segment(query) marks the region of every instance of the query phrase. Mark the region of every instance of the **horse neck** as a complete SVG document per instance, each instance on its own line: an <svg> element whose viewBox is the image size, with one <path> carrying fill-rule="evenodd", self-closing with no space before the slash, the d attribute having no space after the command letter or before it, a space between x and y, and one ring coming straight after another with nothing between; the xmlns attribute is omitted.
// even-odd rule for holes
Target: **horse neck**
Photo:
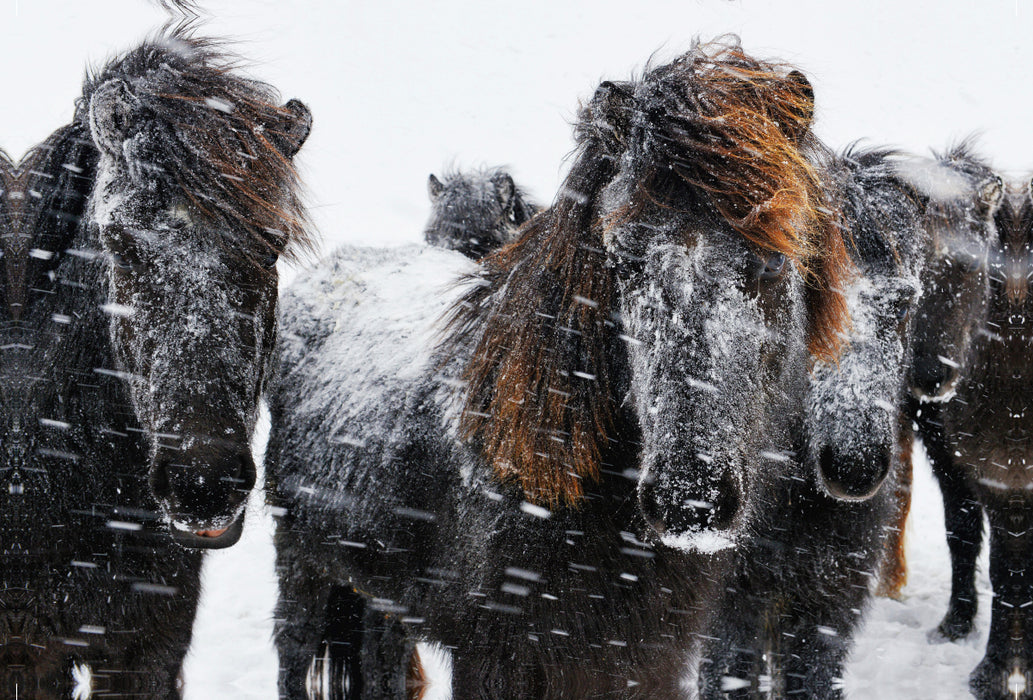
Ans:
<svg viewBox="0 0 1033 700"><path fill-rule="evenodd" d="M39 299L35 305L33 323L38 330L36 360L38 373L51 381L51 400L66 401L87 394L98 401L81 407L100 419L107 417L113 408L121 414L129 403L129 398L121 380L110 373L117 370L111 344L109 319L103 308L107 301L107 271L104 257L99 256L100 244L89 232L92 227L81 226L78 235L63 252L61 261L55 269L55 280L50 293Z"/></svg>

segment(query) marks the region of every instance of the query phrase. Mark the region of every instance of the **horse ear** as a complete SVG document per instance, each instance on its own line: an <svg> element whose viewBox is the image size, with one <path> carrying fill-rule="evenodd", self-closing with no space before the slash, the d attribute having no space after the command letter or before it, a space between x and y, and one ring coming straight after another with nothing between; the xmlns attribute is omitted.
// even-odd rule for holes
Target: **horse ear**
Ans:
<svg viewBox="0 0 1033 700"><path fill-rule="evenodd" d="M89 112L89 119L91 134L96 145L101 151L117 157L121 155L123 142L128 138L133 116L139 105L139 101L132 93L129 85L121 79L113 79L104 83L94 91L90 99Z"/></svg>
<svg viewBox="0 0 1033 700"><path fill-rule="evenodd" d="M492 176L491 181L495 187L497 199L505 211L511 210L516 193L516 187L512 178L508 173L500 172Z"/></svg>
<svg viewBox="0 0 1033 700"><path fill-rule="evenodd" d="M599 85L590 101L581 111L575 133L579 140L586 137L597 139L601 142L607 152L613 155L623 152L631 129L631 115L633 111L634 97L631 84L611 81L605 81Z"/></svg>
<svg viewBox="0 0 1033 700"><path fill-rule="evenodd" d="M434 174L430 174L428 180L428 194L432 202L436 200L440 196L444 189L444 185Z"/></svg>
<svg viewBox="0 0 1033 700"><path fill-rule="evenodd" d="M978 190L980 203L984 206L986 211L991 214L996 211L1000 204L1003 197L1004 187L1003 179L998 175L992 175L979 183Z"/></svg>
<svg viewBox="0 0 1033 700"><path fill-rule="evenodd" d="M814 93L813 86L803 73L797 70L792 70L787 76L787 80L792 84L798 98L793 101L791 109L797 119L786 128L786 135L798 142L810 128L814 118Z"/></svg>
<svg viewBox="0 0 1033 700"><path fill-rule="evenodd" d="M290 99L279 111L274 123L266 125L269 130L270 139L285 158L292 158L300 149L309 136L312 126L312 116L308 106L296 99Z"/></svg>

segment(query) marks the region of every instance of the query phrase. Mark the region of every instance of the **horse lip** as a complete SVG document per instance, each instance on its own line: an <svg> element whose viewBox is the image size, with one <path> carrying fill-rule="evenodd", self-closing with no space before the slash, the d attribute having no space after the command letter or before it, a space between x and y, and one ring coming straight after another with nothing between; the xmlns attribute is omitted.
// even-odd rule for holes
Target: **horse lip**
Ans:
<svg viewBox="0 0 1033 700"><path fill-rule="evenodd" d="M243 513L225 528L214 528L206 530L197 530L185 529L174 523L171 532L174 540L183 547L194 549L222 549L230 547L238 542L243 531L244 517Z"/></svg>
<svg viewBox="0 0 1033 700"><path fill-rule="evenodd" d="M215 538L219 537L225 533L229 530L228 526L227 528L204 530L199 530L194 532L195 535L202 537L206 537Z"/></svg>
<svg viewBox="0 0 1033 700"><path fill-rule="evenodd" d="M960 376L960 373L957 373L947 381L941 384L935 393L928 393L913 385L911 390L912 396L921 403L946 403L953 399L956 394Z"/></svg>

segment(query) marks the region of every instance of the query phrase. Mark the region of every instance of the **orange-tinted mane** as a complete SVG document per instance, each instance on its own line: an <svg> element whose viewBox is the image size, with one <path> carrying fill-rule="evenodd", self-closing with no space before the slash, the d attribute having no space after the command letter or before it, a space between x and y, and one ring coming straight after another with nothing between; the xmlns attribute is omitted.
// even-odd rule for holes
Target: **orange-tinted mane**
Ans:
<svg viewBox="0 0 1033 700"><path fill-rule="evenodd" d="M702 207L725 219L735 230L761 248L782 252L803 270L808 284L809 346L816 357L835 357L848 316L841 290L850 265L834 209L823 192L817 164L820 149L809 130L813 104L807 82L786 66L760 62L745 55L735 42L697 46L673 62L650 71L638 82L602 84L592 101L581 110L575 132L579 147L572 167L553 205L526 225L520 240L484 259L486 285L473 287L452 311L449 345L475 344L465 375L469 385L462 427L500 478L518 480L529 500L550 505L577 504L583 496L583 479L596 479L608 441L616 436L615 362L621 352L616 304L616 278L605 253L604 230L621 219L633 218L648 204L664 203L673 173L694 192ZM603 190L625 166L633 169L637 185L629 204L602 221L598 204Z"/></svg>

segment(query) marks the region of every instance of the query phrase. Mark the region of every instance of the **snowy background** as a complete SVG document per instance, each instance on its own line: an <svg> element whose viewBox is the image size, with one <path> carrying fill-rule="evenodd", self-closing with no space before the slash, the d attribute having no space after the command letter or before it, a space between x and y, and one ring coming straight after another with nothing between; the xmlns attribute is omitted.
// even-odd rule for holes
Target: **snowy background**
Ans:
<svg viewBox="0 0 1033 700"><path fill-rule="evenodd" d="M311 106L316 126L298 161L310 188L310 202L326 251L343 242L392 245L418 240L427 211L426 177L452 163L459 166L508 164L518 182L547 204L564 172L563 157L571 148L570 125L578 99L587 97L601 78L624 78L641 68L652 53L665 60L687 48L692 37L738 32L748 52L798 63L816 88L818 134L837 148L859 138L923 153L979 131L981 149L997 167L1017 176L1033 168L1033 0L858 0L850 2L722 0L665 2L596 0L559 4L554 0L488 1L204 0L212 17L206 33L232 38L254 74ZM162 10L144 0L0 0L0 145L15 157L69 119L85 66L134 45L165 20ZM846 682L852 698L965 698L967 674L981 657L988 619L985 579L977 636L960 644L929 645L925 637L946 609L947 559L938 494L925 465L919 465L910 534L911 580L902 602L879 600L857 645ZM206 592L186 670L187 698L275 698L276 657L268 641L275 590L269 520L257 497L243 540L230 550L210 554L206 566Z"/></svg>

